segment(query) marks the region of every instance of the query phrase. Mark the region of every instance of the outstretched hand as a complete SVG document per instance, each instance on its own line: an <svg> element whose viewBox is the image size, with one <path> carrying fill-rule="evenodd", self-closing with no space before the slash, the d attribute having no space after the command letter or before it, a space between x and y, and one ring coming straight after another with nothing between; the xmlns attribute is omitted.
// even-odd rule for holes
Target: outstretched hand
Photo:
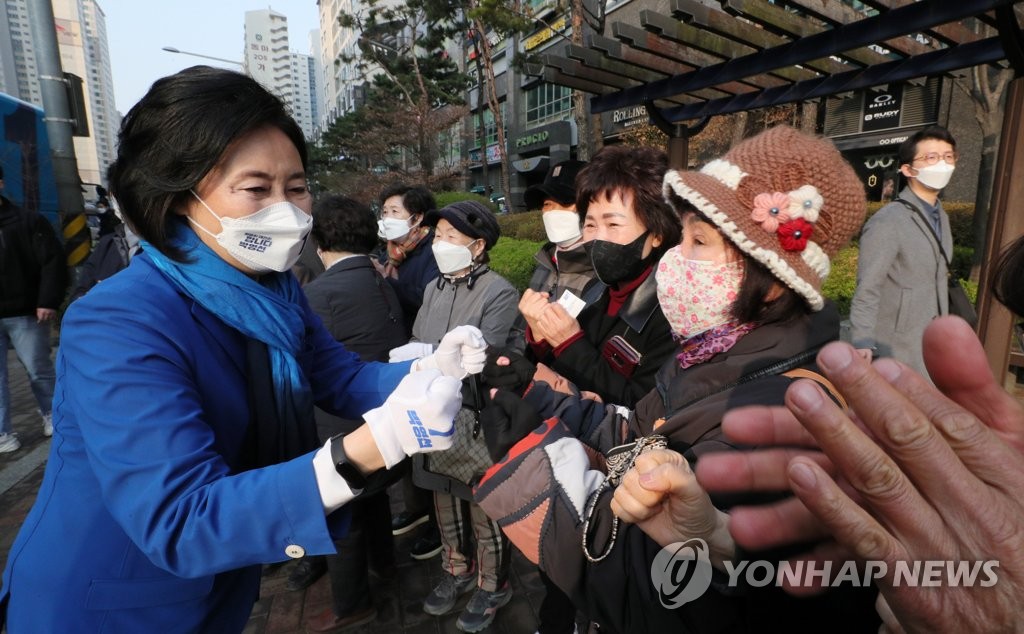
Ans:
<svg viewBox="0 0 1024 634"><path fill-rule="evenodd" d="M510 348L488 348L485 363L481 377L482 381L485 386L507 391L522 396L533 379L537 366L521 354Z"/></svg>
<svg viewBox="0 0 1024 634"><path fill-rule="evenodd" d="M870 365L845 344L832 343L819 353L819 365L848 401L854 413L842 412L813 382L797 381L786 394L787 410L760 408L730 413L724 422L725 432L735 437L774 436L776 441L813 440L827 457L831 467L806 455L786 456L777 449L743 454L733 461L731 482L721 456L703 457L697 469L699 481L710 490L738 487L745 478L750 488L790 488L798 497L756 512L772 514L778 527L774 539L787 532L793 538L829 534L857 559L884 562L888 571L877 580L890 621L909 631L946 631L966 623L984 631L1024 629L1018 601L1024 594L1024 504L1018 495L1024 484L1024 408L1001 389L989 370L983 349L969 326L957 318L940 318L929 324L924 337L925 361L935 386L904 365L887 358ZM977 572L974 585L950 583L943 565L941 586L925 588L893 582L897 563L925 561L945 561ZM737 509L732 515L732 532L740 544L747 529L752 535L757 525ZM802 435L793 422L807 430Z"/></svg>
<svg viewBox="0 0 1024 634"><path fill-rule="evenodd" d="M490 402L481 412L479 416L489 454L493 462L499 462L512 447L531 432L542 422L534 406L514 394L501 390L492 390Z"/></svg>

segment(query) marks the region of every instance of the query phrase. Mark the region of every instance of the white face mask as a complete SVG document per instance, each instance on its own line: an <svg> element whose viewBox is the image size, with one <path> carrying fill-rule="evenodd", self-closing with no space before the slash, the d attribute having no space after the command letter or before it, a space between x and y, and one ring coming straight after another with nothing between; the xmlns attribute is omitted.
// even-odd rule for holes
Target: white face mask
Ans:
<svg viewBox="0 0 1024 634"><path fill-rule="evenodd" d="M410 232L411 228L409 219L383 218L378 221L378 236L383 239L388 240L397 240L402 238Z"/></svg>
<svg viewBox="0 0 1024 634"><path fill-rule="evenodd" d="M581 237L579 217L577 213L569 210L549 210L542 213L542 219L548 239L559 246L565 247L574 244Z"/></svg>
<svg viewBox="0 0 1024 634"><path fill-rule="evenodd" d="M312 217L300 208L287 201L278 202L245 217L233 218L218 216L193 190L192 195L221 223L222 229L220 233L214 234L189 218L196 227L212 237L234 258L255 273L282 272L289 270L297 261L312 226Z"/></svg>
<svg viewBox="0 0 1024 634"><path fill-rule="evenodd" d="M956 167L944 161L938 161L936 164L923 167L918 169L915 177L920 182L930 188L937 190L941 190L948 184Z"/></svg>
<svg viewBox="0 0 1024 634"><path fill-rule="evenodd" d="M432 245L432 250L440 272L444 274L453 274L458 272L471 266L473 262L473 253L467 246L457 245L444 241L435 241Z"/></svg>

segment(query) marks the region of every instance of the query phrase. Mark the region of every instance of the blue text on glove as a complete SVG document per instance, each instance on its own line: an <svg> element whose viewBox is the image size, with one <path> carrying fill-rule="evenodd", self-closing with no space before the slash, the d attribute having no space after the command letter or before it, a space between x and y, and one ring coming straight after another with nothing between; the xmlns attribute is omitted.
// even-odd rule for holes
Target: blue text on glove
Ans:
<svg viewBox="0 0 1024 634"><path fill-rule="evenodd" d="M434 430L428 430L414 410L407 410L409 421L420 448L429 448L434 446L429 437L430 435L445 437L453 435L454 431L454 426L447 432L442 432Z"/></svg>

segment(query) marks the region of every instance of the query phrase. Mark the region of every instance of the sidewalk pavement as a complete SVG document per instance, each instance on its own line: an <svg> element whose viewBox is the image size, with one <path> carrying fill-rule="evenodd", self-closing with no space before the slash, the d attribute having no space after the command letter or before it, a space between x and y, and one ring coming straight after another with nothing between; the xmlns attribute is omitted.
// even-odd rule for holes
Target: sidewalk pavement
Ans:
<svg viewBox="0 0 1024 634"><path fill-rule="evenodd" d="M19 528L32 504L41 481L50 442L42 433L42 426L27 376L12 350L8 355L9 383L14 427L23 445L17 452L0 454L0 570L6 563L8 553ZM373 623L345 631L353 634L374 633L445 634L458 632L455 623L471 593L465 595L453 611L441 617L429 616L422 611L422 601L442 576L439 556L424 562L414 560L407 555L413 539L404 537L396 538L398 573L391 581L382 581L371 575L370 586L379 617ZM330 591L326 575L305 591L291 592L284 587L295 562L265 567L260 599L254 608L243 634L296 634L305 632L304 621L325 609L330 604ZM485 632L507 634L526 634L536 631L538 610L545 590L535 568L516 551L512 558L510 581L515 593L512 601L500 610L494 622Z"/></svg>

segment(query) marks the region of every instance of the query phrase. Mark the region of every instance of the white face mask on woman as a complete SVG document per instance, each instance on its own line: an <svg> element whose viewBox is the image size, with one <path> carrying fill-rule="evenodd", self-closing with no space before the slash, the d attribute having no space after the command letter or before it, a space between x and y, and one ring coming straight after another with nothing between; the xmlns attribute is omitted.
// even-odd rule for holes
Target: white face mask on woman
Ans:
<svg viewBox="0 0 1024 634"><path fill-rule="evenodd" d="M575 211L555 209L542 212L542 219L548 239L559 246L566 247L571 245L578 241L581 236L579 215Z"/></svg>
<svg viewBox="0 0 1024 634"><path fill-rule="evenodd" d="M440 272L444 274L453 274L458 272L471 266L473 262L473 252L466 246L453 244L449 242L439 240L432 243L432 250Z"/></svg>
<svg viewBox="0 0 1024 634"><path fill-rule="evenodd" d="M388 218L383 218L378 221L378 236L383 239L391 241L400 239L406 236L411 230L410 219Z"/></svg>
<svg viewBox="0 0 1024 634"><path fill-rule="evenodd" d="M212 237L235 259L257 274L274 271L281 272L287 271L297 262L312 225L312 216L287 200L275 203L252 214L237 218L220 217L192 190L192 195L221 223L222 229L220 233L214 234L190 218L189 219L196 227Z"/></svg>
<svg viewBox="0 0 1024 634"><path fill-rule="evenodd" d="M680 251L680 247L676 246L666 252L656 270L657 293L660 305L673 333L685 340L731 321L730 309L738 294L743 276L743 261L724 263L686 259Z"/></svg>

